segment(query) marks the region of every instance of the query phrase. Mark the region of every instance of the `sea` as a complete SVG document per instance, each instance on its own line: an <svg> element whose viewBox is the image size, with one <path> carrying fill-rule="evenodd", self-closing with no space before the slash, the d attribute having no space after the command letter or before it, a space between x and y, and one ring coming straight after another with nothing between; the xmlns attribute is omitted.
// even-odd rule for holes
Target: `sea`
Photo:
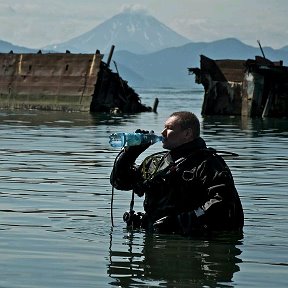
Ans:
<svg viewBox="0 0 288 288"><path fill-rule="evenodd" d="M258 287L288 288L288 156L288 119L261 118L257 119L223 116L202 117L201 112L204 91L200 89L182 89L170 88L138 89L142 103L151 106L158 97L159 103L156 113L150 112L135 114L97 114L69 112L0 110L0 288L12 288L165 287ZM242 238L224 234L209 238L190 238L174 235L149 234L142 231L132 231L126 228L122 218L124 212L130 209L131 191L112 190L109 179L114 162L120 150L109 146L109 134L116 132L133 132L137 129L153 130L157 134L161 133L165 121L172 112L182 110L193 111L201 121L202 136L209 146L217 150L237 153L239 156L224 158L231 169L244 209L245 224ZM156 143L138 157L137 164L150 154L162 150L161 143ZM142 211L143 198L135 197L134 211Z"/></svg>

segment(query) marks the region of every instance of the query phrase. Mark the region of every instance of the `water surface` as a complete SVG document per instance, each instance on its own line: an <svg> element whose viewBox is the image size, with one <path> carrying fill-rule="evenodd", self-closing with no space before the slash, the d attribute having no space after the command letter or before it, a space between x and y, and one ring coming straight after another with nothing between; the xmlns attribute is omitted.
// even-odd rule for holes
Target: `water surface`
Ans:
<svg viewBox="0 0 288 288"><path fill-rule="evenodd" d="M242 119L238 117L201 117L202 91L171 89L150 89L140 91L143 103L152 106L155 97L159 97L158 113L143 113L136 115L117 115L31 111L0 111L0 177L1 183L0 198L0 264L1 270L0 287L82 287L260 287L287 287L288 282L287 195L287 160L288 128L287 119ZM128 231L122 221L123 212L129 209L131 193L114 190L113 215L114 225L112 229L110 216L111 192L109 178L114 160L119 151L108 146L108 137L110 133L121 131L131 132L139 128L161 132L165 119L175 110L188 110L195 112L201 120L202 134L208 145L217 149L239 153L239 158L226 159L232 171L244 207L245 223L243 239L224 235L211 239L188 239L178 236L148 235L140 231ZM161 143L152 146L139 157L139 161L151 153L161 150ZM142 199L136 198L135 210L142 211Z"/></svg>

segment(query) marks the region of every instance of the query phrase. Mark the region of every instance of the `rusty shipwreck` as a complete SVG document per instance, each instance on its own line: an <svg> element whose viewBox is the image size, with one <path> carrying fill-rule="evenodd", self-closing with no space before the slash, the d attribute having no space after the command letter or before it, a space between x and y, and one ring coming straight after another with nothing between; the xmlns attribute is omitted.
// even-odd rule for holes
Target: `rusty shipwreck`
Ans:
<svg viewBox="0 0 288 288"><path fill-rule="evenodd" d="M142 104L139 95L129 86L127 81L123 80L120 76L118 72L113 72L109 67L114 48L113 46L108 57L107 63L102 61L103 55L98 50L93 54L73 54L68 51L65 53L42 53L26 54L4 53L0 53L0 109L34 109L45 110L68 111L113 112L134 113L148 111L153 109Z"/></svg>
<svg viewBox="0 0 288 288"><path fill-rule="evenodd" d="M288 67L284 66L282 61L277 62L273 62L264 57L256 56L255 59L241 60L231 60L227 59L221 60L214 60L202 55L200 57L200 68L188 68L189 74L195 74L195 82L204 86L204 98L202 106L202 115L238 115L250 117L288 117Z"/></svg>

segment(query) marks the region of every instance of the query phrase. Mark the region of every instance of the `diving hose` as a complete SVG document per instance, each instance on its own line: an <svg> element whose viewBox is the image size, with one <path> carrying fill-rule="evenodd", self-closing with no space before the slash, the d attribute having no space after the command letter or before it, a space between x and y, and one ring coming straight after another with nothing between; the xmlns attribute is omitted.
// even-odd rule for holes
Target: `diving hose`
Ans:
<svg viewBox="0 0 288 288"><path fill-rule="evenodd" d="M114 227L113 207L114 197L114 188L113 184L112 184L111 199L110 210L111 226ZM111 177L112 179L112 183L114 182L114 176L115 166L120 155L122 151L123 150L121 150L116 157L113 164L113 168ZM132 189L132 195L130 203L130 211L129 211L133 216L134 210L133 211L134 206L134 192Z"/></svg>

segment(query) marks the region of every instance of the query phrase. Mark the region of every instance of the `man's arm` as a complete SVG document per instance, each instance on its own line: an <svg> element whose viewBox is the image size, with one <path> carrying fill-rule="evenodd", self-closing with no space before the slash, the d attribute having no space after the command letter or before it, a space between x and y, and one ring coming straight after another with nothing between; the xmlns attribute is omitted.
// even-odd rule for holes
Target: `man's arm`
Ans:
<svg viewBox="0 0 288 288"><path fill-rule="evenodd" d="M136 166L135 162L138 156L150 146L146 144L142 145L127 147L123 148L117 157L116 157L110 177L110 181L111 185L117 189L122 190L132 190L135 185L139 179L140 176Z"/></svg>

